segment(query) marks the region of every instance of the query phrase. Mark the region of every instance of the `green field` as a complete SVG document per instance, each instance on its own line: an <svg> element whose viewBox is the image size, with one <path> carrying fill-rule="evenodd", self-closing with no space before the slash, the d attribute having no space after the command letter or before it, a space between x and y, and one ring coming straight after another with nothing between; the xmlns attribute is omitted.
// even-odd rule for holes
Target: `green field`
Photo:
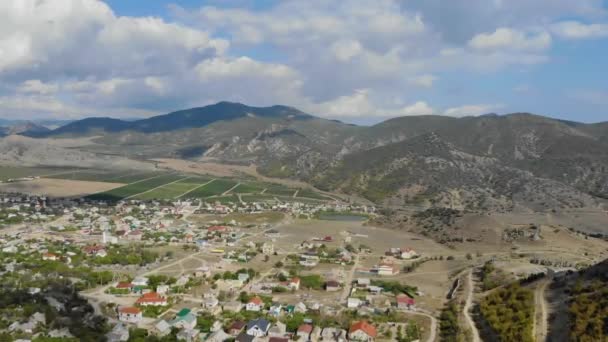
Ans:
<svg viewBox="0 0 608 342"><path fill-rule="evenodd" d="M266 192L263 194L269 194L278 196L282 196L291 197L295 194L296 190L297 189L291 189L286 187L280 186L272 186L267 188Z"/></svg>
<svg viewBox="0 0 608 342"><path fill-rule="evenodd" d="M0 166L0 181L6 181L10 179L26 177L33 177L50 175L72 171L74 168L49 167L20 167L4 166Z"/></svg>
<svg viewBox="0 0 608 342"><path fill-rule="evenodd" d="M236 185L238 183L235 181L223 179L217 179L205 186L200 188L193 191L186 196L189 198L204 198L212 196L216 196L221 195Z"/></svg>
<svg viewBox="0 0 608 342"><path fill-rule="evenodd" d="M198 177L189 177L191 178L186 178L178 182L166 185L162 187L135 197L135 199L143 200L164 199L174 199L190 191L195 189L208 182L209 182L209 179Z"/></svg>
<svg viewBox="0 0 608 342"><path fill-rule="evenodd" d="M106 200L108 201L124 199L150 190L169 183L185 178L185 176L171 174L167 174L144 180L121 187L105 192L88 196L89 199L96 200Z"/></svg>
<svg viewBox="0 0 608 342"><path fill-rule="evenodd" d="M258 183L242 183L232 191L232 193L245 194L261 193L266 187L264 184Z"/></svg>
<svg viewBox="0 0 608 342"><path fill-rule="evenodd" d="M162 173L152 172L130 171L109 171L87 170L79 170L72 172L64 173L47 176L46 178L62 179L84 181L108 182L130 184L145 179L160 175Z"/></svg>

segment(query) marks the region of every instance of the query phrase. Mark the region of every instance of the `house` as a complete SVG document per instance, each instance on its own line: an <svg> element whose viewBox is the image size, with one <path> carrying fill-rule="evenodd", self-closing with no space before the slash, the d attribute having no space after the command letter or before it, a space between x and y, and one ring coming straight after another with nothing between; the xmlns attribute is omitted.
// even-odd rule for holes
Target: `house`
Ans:
<svg viewBox="0 0 608 342"><path fill-rule="evenodd" d="M204 309L209 310L211 310L210 311L215 309L218 308L219 302L218 298L217 298L214 296L208 296L210 297L205 297L202 304Z"/></svg>
<svg viewBox="0 0 608 342"><path fill-rule="evenodd" d="M268 342L289 342L290 340L289 338L285 337L280 337L274 336L276 337L270 337L268 340Z"/></svg>
<svg viewBox="0 0 608 342"><path fill-rule="evenodd" d="M326 282L325 287L326 291L331 292L339 291L341 288L340 283L334 280L331 280Z"/></svg>
<svg viewBox="0 0 608 342"><path fill-rule="evenodd" d="M360 288L364 289L369 287L371 284L371 280L368 278L358 278L356 282L357 282L357 287Z"/></svg>
<svg viewBox="0 0 608 342"><path fill-rule="evenodd" d="M162 295L168 293L170 288L168 285L158 285L156 289L156 292Z"/></svg>
<svg viewBox="0 0 608 342"><path fill-rule="evenodd" d="M170 333L171 331L171 326L168 322L164 320L161 320L154 325L154 330L157 336L164 336Z"/></svg>
<svg viewBox="0 0 608 342"><path fill-rule="evenodd" d="M83 251L84 253L90 256L97 255L99 252L104 251L105 253L105 247L100 245L91 245L83 247Z"/></svg>
<svg viewBox="0 0 608 342"><path fill-rule="evenodd" d="M59 260L59 256L53 253L44 253L42 256L42 260L49 261L55 261Z"/></svg>
<svg viewBox="0 0 608 342"><path fill-rule="evenodd" d="M106 338L107 342L124 342L128 341L129 337L129 330L124 324L120 323L119 323L114 326L114 327L106 336Z"/></svg>
<svg viewBox="0 0 608 342"><path fill-rule="evenodd" d="M167 300L166 298L159 295L158 293L154 292L150 292L142 295L136 302L136 304L143 306L164 306L168 304Z"/></svg>
<svg viewBox="0 0 608 342"><path fill-rule="evenodd" d="M238 280L244 282L242 283L246 283L249 279L250 278L248 273L239 273L237 276L237 278Z"/></svg>
<svg viewBox="0 0 608 342"><path fill-rule="evenodd" d="M353 341L370 342L374 341L377 335L377 331L375 327L365 321L359 321L353 323L350 327L348 337L349 335L349 339Z"/></svg>
<svg viewBox="0 0 608 342"><path fill-rule="evenodd" d="M345 330L331 327L328 327L323 329L320 335L320 340L325 341L347 342L347 334Z"/></svg>
<svg viewBox="0 0 608 342"><path fill-rule="evenodd" d="M377 274L383 276L390 276L395 275L399 273L399 269L391 263L385 262L384 262L377 266Z"/></svg>
<svg viewBox="0 0 608 342"><path fill-rule="evenodd" d="M417 252L410 248L405 248L400 250L400 258L406 260L416 258L419 256Z"/></svg>
<svg viewBox="0 0 608 342"><path fill-rule="evenodd" d="M299 277L294 277L289 281L288 286L288 288L291 290L295 290L293 291L299 290L301 281Z"/></svg>
<svg viewBox="0 0 608 342"><path fill-rule="evenodd" d="M231 336L236 336L243 331L243 329L246 325L247 324L243 321L237 320L230 325L228 329L228 334L233 335Z"/></svg>
<svg viewBox="0 0 608 342"><path fill-rule="evenodd" d="M114 286L116 289L127 290L132 290L133 286L134 287L132 283L128 282L119 282Z"/></svg>
<svg viewBox="0 0 608 342"><path fill-rule="evenodd" d="M308 341L313 330L313 326L310 324L303 324L298 327L296 334L299 338L300 339L304 341Z"/></svg>
<svg viewBox="0 0 608 342"><path fill-rule="evenodd" d="M236 342L252 342L257 339L255 336L248 335L245 331L244 331L237 335L237 337L235 339Z"/></svg>
<svg viewBox="0 0 608 342"><path fill-rule="evenodd" d="M149 281L147 277L136 277L132 282L133 285L136 286L147 286Z"/></svg>
<svg viewBox="0 0 608 342"><path fill-rule="evenodd" d="M200 333L200 329L183 329L178 332L176 336L178 341L182 341L191 342L198 341L198 337Z"/></svg>
<svg viewBox="0 0 608 342"><path fill-rule="evenodd" d="M138 323L142 320L143 316L142 312L139 308L135 307L121 307L119 310L119 319L121 322L137 324Z"/></svg>
<svg viewBox="0 0 608 342"><path fill-rule="evenodd" d="M260 297L256 296L252 298L251 298L245 307L246 311L255 311L257 312L262 310L264 306L264 302L263 301Z"/></svg>
<svg viewBox="0 0 608 342"><path fill-rule="evenodd" d="M192 313L190 309L182 309L176 316L173 320L169 322L171 326L179 329L192 330L196 327L197 323L197 317Z"/></svg>
<svg viewBox="0 0 608 342"><path fill-rule="evenodd" d="M415 305L415 300L406 294L401 294L396 297L397 307L399 309L405 310L410 309L412 309Z"/></svg>
<svg viewBox="0 0 608 342"><path fill-rule="evenodd" d="M207 337L206 341L211 342L222 342L228 340L233 337L222 330L221 329L212 333Z"/></svg>
<svg viewBox="0 0 608 342"><path fill-rule="evenodd" d="M265 255L270 255L274 253L274 246L272 243L264 242L262 245L261 250L262 248L262 253Z"/></svg>
<svg viewBox="0 0 608 342"><path fill-rule="evenodd" d="M259 337L265 336L270 328L271 323L267 320L262 318L260 318L249 321L246 326L246 334L250 336Z"/></svg>
<svg viewBox="0 0 608 342"><path fill-rule="evenodd" d="M283 322L277 321L268 331L268 336L271 337L281 337L281 338L285 336L287 332L286 330L286 326Z"/></svg>
<svg viewBox="0 0 608 342"><path fill-rule="evenodd" d="M347 307L350 308L357 308L361 306L362 304L362 300L358 298L354 297L349 297L347 300Z"/></svg>

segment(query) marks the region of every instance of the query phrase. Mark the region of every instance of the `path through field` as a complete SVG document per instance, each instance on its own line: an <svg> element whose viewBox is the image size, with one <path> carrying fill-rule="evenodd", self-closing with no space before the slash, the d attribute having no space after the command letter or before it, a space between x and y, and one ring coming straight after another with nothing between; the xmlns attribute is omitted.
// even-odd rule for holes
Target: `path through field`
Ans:
<svg viewBox="0 0 608 342"><path fill-rule="evenodd" d="M535 308L534 325L533 325L535 341L539 342L541 341L545 341L548 335L548 328L547 324L548 318L548 309L547 300L545 294L547 287L551 282L551 276L549 275L540 280L540 281L534 292Z"/></svg>
<svg viewBox="0 0 608 342"><path fill-rule="evenodd" d="M466 278L467 282L466 288L467 294L466 301L463 310L464 317L471 330L473 342L481 342L480 335L479 337L479 332L476 327L474 322L470 315L470 312L472 304L473 295L473 291L474 283L473 285L472 275L473 269L470 269L468 273Z"/></svg>
<svg viewBox="0 0 608 342"><path fill-rule="evenodd" d="M144 194L149 193L153 191L164 187L187 179L191 178L193 177L184 177L172 182L164 184L161 185L145 191L126 197L122 200L127 200Z"/></svg>

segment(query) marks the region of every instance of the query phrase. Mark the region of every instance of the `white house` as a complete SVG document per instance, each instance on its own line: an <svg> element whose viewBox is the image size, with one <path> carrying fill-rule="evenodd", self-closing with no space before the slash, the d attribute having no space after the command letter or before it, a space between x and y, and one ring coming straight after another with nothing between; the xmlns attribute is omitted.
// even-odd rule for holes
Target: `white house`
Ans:
<svg viewBox="0 0 608 342"><path fill-rule="evenodd" d="M131 323L136 324L142 320L143 316L142 312L139 308L135 307L123 307L119 309L119 320L122 322Z"/></svg>
<svg viewBox="0 0 608 342"><path fill-rule="evenodd" d="M246 311L253 311L258 312L262 310L264 305L264 303L261 298L257 297L252 297L246 305Z"/></svg>
<svg viewBox="0 0 608 342"><path fill-rule="evenodd" d="M347 301L347 307L350 308L357 308L362 305L362 303L361 299L354 297L349 297Z"/></svg>

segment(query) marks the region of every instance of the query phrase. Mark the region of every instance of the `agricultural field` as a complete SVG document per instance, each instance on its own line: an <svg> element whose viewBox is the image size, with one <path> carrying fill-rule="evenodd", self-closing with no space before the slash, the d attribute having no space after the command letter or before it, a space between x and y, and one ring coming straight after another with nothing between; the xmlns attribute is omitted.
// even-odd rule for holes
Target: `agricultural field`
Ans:
<svg viewBox="0 0 608 342"><path fill-rule="evenodd" d="M232 188L237 185L237 181L222 179L217 179L203 187L201 187L191 192L186 196L189 198L205 198L213 196L217 196L221 195Z"/></svg>
<svg viewBox="0 0 608 342"><path fill-rule="evenodd" d="M129 184L145 179L147 179L161 174L159 173L135 171L110 171L88 170L76 170L73 172L68 172L47 176L44 178L72 180L83 181L105 182Z"/></svg>
<svg viewBox="0 0 608 342"><path fill-rule="evenodd" d="M210 176L205 176L157 171L81 169L73 169L46 167L29 168L25 167L0 167L0 181L16 178L37 176L46 180L41 184L32 184L35 188L26 188L31 192L47 193L44 189L49 188L50 193L59 193L50 185L72 182L85 190L97 190L88 192L81 189L77 191L60 192L71 195L77 194L98 200L119 200L126 199L149 200L175 199L180 198L187 199L208 199L219 203L260 201L287 202L298 201L308 203L317 203L332 199L311 189L296 188L280 184L251 180L241 182L235 178L214 178ZM92 185L87 187L88 182Z"/></svg>
<svg viewBox="0 0 608 342"><path fill-rule="evenodd" d="M198 177L187 177L177 182L166 185L152 191L144 193L140 195L134 197L134 199L144 200L163 199L175 199L180 197L183 195L187 197L190 192L198 188L203 186L211 180L209 179Z"/></svg>
<svg viewBox="0 0 608 342"><path fill-rule="evenodd" d="M135 182L128 185L104 192L88 196L89 199L98 200L107 200L109 201L130 198L143 193L173 182L186 178L185 176L170 174L161 175Z"/></svg>
<svg viewBox="0 0 608 342"><path fill-rule="evenodd" d="M0 166L0 181L4 182L10 179L20 178L27 177L40 177L50 175L60 174L72 171L68 168L52 167L20 167L4 166Z"/></svg>

